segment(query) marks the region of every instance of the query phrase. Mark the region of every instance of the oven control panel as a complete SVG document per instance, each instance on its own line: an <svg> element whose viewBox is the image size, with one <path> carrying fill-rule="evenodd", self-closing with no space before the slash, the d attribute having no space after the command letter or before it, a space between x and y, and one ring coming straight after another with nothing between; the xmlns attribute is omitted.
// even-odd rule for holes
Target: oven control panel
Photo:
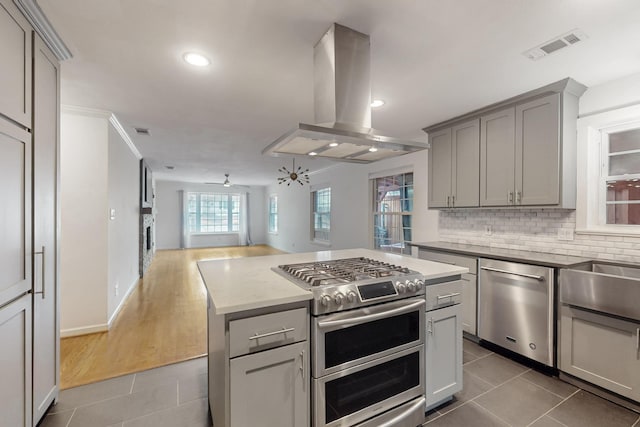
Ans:
<svg viewBox="0 0 640 427"><path fill-rule="evenodd" d="M371 283L342 285L343 286L327 286L320 289L314 290L315 296L312 311L313 314L321 314L347 310L374 304L422 295L426 292L422 277L414 277L409 279L397 280L376 281Z"/></svg>

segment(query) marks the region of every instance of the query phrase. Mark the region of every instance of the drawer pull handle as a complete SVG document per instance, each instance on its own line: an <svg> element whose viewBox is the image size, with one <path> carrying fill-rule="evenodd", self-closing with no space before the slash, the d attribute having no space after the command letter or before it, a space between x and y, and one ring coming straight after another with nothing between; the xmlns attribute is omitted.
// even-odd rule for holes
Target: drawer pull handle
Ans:
<svg viewBox="0 0 640 427"><path fill-rule="evenodd" d="M442 299L452 298L460 295L460 293L450 293L452 294L443 295L439 295L437 296L437 300L438 302Z"/></svg>
<svg viewBox="0 0 640 427"><path fill-rule="evenodd" d="M489 267L481 266L480 268L483 270L495 272L499 273L508 274L524 277L534 279L540 281L544 281L544 276L535 275L523 273L519 273L500 269Z"/></svg>
<svg viewBox="0 0 640 427"><path fill-rule="evenodd" d="M295 331L295 328L284 328L284 327L280 330L266 333L262 334L257 334L253 336L249 337L249 340L256 340L258 339L276 335L281 334L286 334L286 333Z"/></svg>

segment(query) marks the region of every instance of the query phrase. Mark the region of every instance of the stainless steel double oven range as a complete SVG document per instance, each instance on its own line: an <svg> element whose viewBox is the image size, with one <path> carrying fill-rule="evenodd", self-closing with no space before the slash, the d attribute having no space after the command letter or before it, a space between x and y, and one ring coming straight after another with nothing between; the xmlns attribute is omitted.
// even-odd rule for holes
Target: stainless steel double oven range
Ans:
<svg viewBox="0 0 640 427"><path fill-rule="evenodd" d="M366 258L350 258L337 260L279 266L275 271L314 293L311 309L312 369L312 427L352 426L365 427L395 426L414 427L423 423L425 410L424 381L425 292L424 278L420 273L401 267Z"/></svg>

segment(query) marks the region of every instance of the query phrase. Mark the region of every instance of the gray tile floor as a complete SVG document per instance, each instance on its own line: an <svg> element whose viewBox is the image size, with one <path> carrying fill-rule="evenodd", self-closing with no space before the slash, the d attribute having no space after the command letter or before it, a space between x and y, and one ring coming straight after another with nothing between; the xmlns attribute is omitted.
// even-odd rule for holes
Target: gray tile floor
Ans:
<svg viewBox="0 0 640 427"><path fill-rule="evenodd" d="M640 427L640 415L553 378L544 375L489 351L466 339L464 345L464 389L450 402L427 414L424 427L452 426L456 427L513 426L552 427L566 426L571 427ZM209 427L207 403L207 368L205 357L62 391L58 403L43 420L39 427ZM250 427L279 427L275 426L245 426Z"/></svg>
<svg viewBox="0 0 640 427"><path fill-rule="evenodd" d="M454 396L452 401L427 414L426 427L458 427L465 426L482 427L486 426L577 427L640 427L640 415L561 381L547 376L501 356L465 339L464 343L463 390Z"/></svg>

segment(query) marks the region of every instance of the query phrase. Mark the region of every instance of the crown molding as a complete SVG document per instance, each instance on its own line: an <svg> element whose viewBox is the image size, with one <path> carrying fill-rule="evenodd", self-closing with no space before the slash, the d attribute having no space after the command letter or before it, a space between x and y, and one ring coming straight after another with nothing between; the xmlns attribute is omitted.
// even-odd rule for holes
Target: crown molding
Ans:
<svg viewBox="0 0 640 427"><path fill-rule="evenodd" d="M74 56L65 44L37 3L37 0L12 0L21 11L27 19L54 54L60 61L70 59Z"/></svg>
<svg viewBox="0 0 640 427"><path fill-rule="evenodd" d="M132 153L136 156L138 160L143 159L141 154L123 127L114 114L111 114L109 118L109 122L113 125L115 129L130 149Z"/></svg>

